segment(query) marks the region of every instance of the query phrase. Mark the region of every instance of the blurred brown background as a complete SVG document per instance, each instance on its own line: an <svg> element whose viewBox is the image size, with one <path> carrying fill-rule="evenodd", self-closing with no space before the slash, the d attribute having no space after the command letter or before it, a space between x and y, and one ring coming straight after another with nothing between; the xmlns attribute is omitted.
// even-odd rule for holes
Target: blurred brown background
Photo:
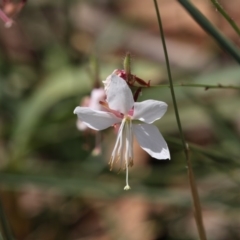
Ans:
<svg viewBox="0 0 240 240"><path fill-rule="evenodd" d="M133 56L132 73L147 81L151 80L152 85L168 84L165 62L153 1L125 0L121 1L99 0L84 1L76 0L35 0L26 2L25 6L13 18L14 22L11 28L6 28L3 20L0 24L0 172L0 195L7 218L17 240L107 240L118 239L131 240L194 239L198 238L193 215L185 161L176 122L169 88L152 88L144 90L139 101L151 98L167 102L169 110L157 125L168 143L172 157L171 161L159 161L152 159L140 149L136 141L134 165L130 172L130 182L132 190L128 192L123 191L125 180L125 171L117 173L118 167L110 173L107 164L115 139L115 133L110 129L103 131L102 154L95 156L91 153L95 144L95 133L78 131L76 127L76 117L73 113L74 108L80 103L83 97L90 94L94 82L91 65L91 56L98 56L100 72L99 78L103 80L116 68L122 69L122 60L128 50ZM240 135L239 90L175 87L176 95L185 136L188 142L192 144L191 157L202 204L204 221L208 239L217 240L240 239L240 212L239 177ZM236 62L218 46L216 42L200 28L176 0L158 0L163 23L174 83L240 85L240 69ZM193 4L218 28L238 46L240 46L240 38L209 0L193 0ZM232 19L240 26L240 0L219 1ZM14 1L13 6L20 2Z"/></svg>

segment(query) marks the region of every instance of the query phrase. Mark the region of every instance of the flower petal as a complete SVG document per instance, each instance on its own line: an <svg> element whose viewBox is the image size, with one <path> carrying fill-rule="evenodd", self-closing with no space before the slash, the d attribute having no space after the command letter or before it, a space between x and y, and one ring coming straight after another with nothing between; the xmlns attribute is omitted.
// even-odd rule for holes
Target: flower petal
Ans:
<svg viewBox="0 0 240 240"><path fill-rule="evenodd" d="M168 105L164 102L153 100L145 100L147 101L139 102L135 102L134 104L134 108L133 119L137 119L143 121L147 123L152 123L157 120L161 118L165 113L167 110Z"/></svg>
<svg viewBox="0 0 240 240"><path fill-rule="evenodd" d="M111 80L109 84L108 88L106 92L107 98L106 100L110 108L116 111L118 111L124 114L127 114L129 110L133 107L134 103L133 95L125 80L118 76L114 74L111 74L108 78L112 79Z"/></svg>
<svg viewBox="0 0 240 240"><path fill-rule="evenodd" d="M148 154L154 158L159 159L170 159L170 152L169 152L167 144L156 126L148 124L141 124L135 125L134 123L133 128L133 130L138 142L142 149L146 151Z"/></svg>
<svg viewBox="0 0 240 240"><path fill-rule="evenodd" d="M79 119L77 119L76 125L78 130L83 131L87 130L88 128L86 124L84 123Z"/></svg>
<svg viewBox="0 0 240 240"><path fill-rule="evenodd" d="M96 88L91 91L91 95L90 100L89 107L95 110L102 110L102 107L99 102L101 100L103 101L105 97L105 92L103 88Z"/></svg>
<svg viewBox="0 0 240 240"><path fill-rule="evenodd" d="M117 75L117 71L119 70L115 69L112 73L112 74L107 77L106 80L104 80L102 81L104 85L104 89L106 93L107 93L111 80L113 74Z"/></svg>
<svg viewBox="0 0 240 240"><path fill-rule="evenodd" d="M122 120L118 118L114 115L114 114L102 111L94 110L87 107L76 107L74 111L74 114L77 114L79 119L84 123L90 128L96 130L102 130L107 128L111 126L116 123L120 122Z"/></svg>

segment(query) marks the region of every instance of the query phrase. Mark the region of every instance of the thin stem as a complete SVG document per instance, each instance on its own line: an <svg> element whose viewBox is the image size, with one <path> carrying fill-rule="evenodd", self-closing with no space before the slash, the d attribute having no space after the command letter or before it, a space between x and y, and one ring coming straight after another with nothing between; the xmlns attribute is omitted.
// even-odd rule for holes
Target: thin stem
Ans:
<svg viewBox="0 0 240 240"><path fill-rule="evenodd" d="M1 233L0 234L0 240L4 240L4 239Z"/></svg>
<svg viewBox="0 0 240 240"><path fill-rule="evenodd" d="M240 90L240 86L228 85L217 84L217 85L206 84L202 84L186 83L179 83L177 84L173 84L174 87L187 87L200 88L204 88L205 90L212 89L231 89ZM152 87L155 88L168 88L171 86L167 84L163 84L161 85L150 85L150 88ZM149 88L144 86L141 88Z"/></svg>
<svg viewBox="0 0 240 240"><path fill-rule="evenodd" d="M214 26L194 5L187 0L178 0L178 1L192 17L204 30L216 40L221 47L225 50L239 63L240 63L240 52L238 47L237 47L228 39L215 27Z"/></svg>
<svg viewBox="0 0 240 240"><path fill-rule="evenodd" d="M91 79L93 82L93 87L95 88L99 88L101 86L100 81L100 73L99 62L97 56L93 54L90 59L90 75Z"/></svg>
<svg viewBox="0 0 240 240"><path fill-rule="evenodd" d="M9 224L5 215L1 201L0 202L0 219L3 232L6 239L7 240L14 240L14 238L10 228Z"/></svg>
<svg viewBox="0 0 240 240"><path fill-rule="evenodd" d="M154 0L155 7L157 15L158 23L160 32L160 36L162 40L162 43L165 57L166 61L167 71L170 85L170 89L172 97L176 119L178 126L181 138L181 139L186 153L187 148L185 143L185 139L183 133L180 119L178 111L177 103L174 90L172 78L171 73L169 60L166 46L163 29L160 14L158 7L157 0Z"/></svg>
<svg viewBox="0 0 240 240"><path fill-rule="evenodd" d="M236 32L240 37L240 28L238 26L233 20L227 13L219 3L217 0L211 0L211 1L218 11L218 13L219 11L222 15L232 27Z"/></svg>
<svg viewBox="0 0 240 240"><path fill-rule="evenodd" d="M194 208L195 211L194 212L196 223L198 230L199 236L201 240L207 240L202 217L202 212L201 205L197 188L194 175L190 158L189 154L190 154L189 150L185 152L187 153L186 161L187 159L188 175L190 185ZM187 147L188 149L188 145L186 143Z"/></svg>
<svg viewBox="0 0 240 240"><path fill-rule="evenodd" d="M173 102L174 108L175 113L179 131L181 136L182 143L184 148L188 170L188 177L189 179L192 198L195 212L195 217L196 223L198 230L199 236L201 240L207 240L204 227L202 217L201 207L198 193L195 181L190 158L188 145L185 141L185 139L183 133L180 119L176 100L174 90L169 61L168 56L167 49L165 41L163 28L161 20L160 13L158 7L157 0L154 0L154 3L157 16L160 33L160 38L161 36L165 56L167 68L168 75L170 84L170 88Z"/></svg>

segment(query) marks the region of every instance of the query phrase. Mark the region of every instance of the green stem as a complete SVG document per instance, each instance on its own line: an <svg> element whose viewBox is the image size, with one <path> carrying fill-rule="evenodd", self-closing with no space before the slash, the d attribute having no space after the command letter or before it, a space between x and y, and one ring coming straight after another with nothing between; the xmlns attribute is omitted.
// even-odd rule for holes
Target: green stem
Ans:
<svg viewBox="0 0 240 240"><path fill-rule="evenodd" d="M0 219L3 232L6 239L7 240L14 240L14 238L12 234L11 230L6 217L5 214L1 201L0 202Z"/></svg>
<svg viewBox="0 0 240 240"><path fill-rule="evenodd" d="M240 90L240 86L228 85L217 84L217 85L206 84L202 84L186 83L180 83L178 84L173 84L174 87L188 87L201 88L205 88L205 90L212 89L231 89ZM167 84L162 84L164 85L150 85L150 88L152 87L157 88L168 88L171 86ZM142 86L140 87L145 88L149 88L149 87Z"/></svg>
<svg viewBox="0 0 240 240"><path fill-rule="evenodd" d="M1 233L0 234L0 240L4 240L4 239Z"/></svg>
<svg viewBox="0 0 240 240"><path fill-rule="evenodd" d="M238 26L233 20L226 12L222 7L217 0L211 0L211 1L216 8L228 22L236 32L240 37L240 30Z"/></svg>
<svg viewBox="0 0 240 240"><path fill-rule="evenodd" d="M193 18L202 28L216 40L221 47L225 50L239 63L240 63L240 52L238 47L237 47L228 39L216 28L210 22L200 11L187 0L177 0Z"/></svg>
<svg viewBox="0 0 240 240"><path fill-rule="evenodd" d="M183 145L186 152L187 148L185 143L185 139L183 133L180 119L178 111L177 103L174 90L172 78L171 73L169 60L166 46L163 29L160 14L158 7L157 0L154 0L155 8L156 10L159 27L160 32L160 36L162 40L162 43L165 57L166 61L167 71L170 85L170 89L172 97L176 119L178 126L182 142Z"/></svg>
<svg viewBox="0 0 240 240"><path fill-rule="evenodd" d="M174 107L175 114L178 126L179 131L181 136L182 143L184 148L188 170L188 177L189 179L192 198L195 212L195 217L196 223L198 230L199 236L201 240L207 240L206 236L202 218L202 214L200 202L198 193L194 177L194 173L193 172L189 153L190 153L188 145L185 141L185 139L183 133L180 119L175 95L174 90L173 82L171 74L170 65L168 57L167 49L165 41L164 33L162 24L160 14L158 7L157 0L154 0L155 9L156 11L157 17L160 33L160 38L161 36L166 62L168 75L170 84L170 88Z"/></svg>
<svg viewBox="0 0 240 240"><path fill-rule="evenodd" d="M188 175L191 191L193 202L195 212L194 210L194 212L196 223L198 230L199 236L201 240L207 240L202 217L202 212L201 205L197 188L194 175L190 158L189 153L191 152L187 151L187 155L189 155L186 157L188 170Z"/></svg>

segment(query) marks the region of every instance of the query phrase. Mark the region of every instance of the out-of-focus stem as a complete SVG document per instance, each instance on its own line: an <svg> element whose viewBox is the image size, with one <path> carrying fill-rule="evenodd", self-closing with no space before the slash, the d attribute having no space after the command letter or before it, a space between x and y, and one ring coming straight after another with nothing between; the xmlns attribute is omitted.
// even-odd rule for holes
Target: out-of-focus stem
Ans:
<svg viewBox="0 0 240 240"><path fill-rule="evenodd" d="M187 0L178 0L178 1L192 17L204 30L216 40L221 47L225 50L239 63L240 63L240 51L238 47L237 47L227 38L207 19L192 3Z"/></svg>
<svg viewBox="0 0 240 240"><path fill-rule="evenodd" d="M239 36L240 36L240 30L238 26L234 21L227 13L219 3L217 0L211 0L211 1L218 11L227 21L229 23Z"/></svg>
<svg viewBox="0 0 240 240"><path fill-rule="evenodd" d="M5 215L1 201L0 202L0 217L1 225L4 235L6 239L7 240L14 240L13 233L12 235L11 229L8 223L7 219Z"/></svg>
<svg viewBox="0 0 240 240"><path fill-rule="evenodd" d="M94 88L99 88L101 86L100 79L100 73L99 62L97 56L94 54L93 54L90 59L90 68L89 70L90 76L94 84L93 85Z"/></svg>

